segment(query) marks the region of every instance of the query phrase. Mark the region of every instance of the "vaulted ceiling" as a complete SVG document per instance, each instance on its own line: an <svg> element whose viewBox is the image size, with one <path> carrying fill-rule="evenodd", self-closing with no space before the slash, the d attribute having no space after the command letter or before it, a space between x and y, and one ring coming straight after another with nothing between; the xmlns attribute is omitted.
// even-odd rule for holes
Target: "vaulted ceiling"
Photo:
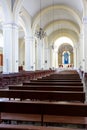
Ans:
<svg viewBox="0 0 87 130"><path fill-rule="evenodd" d="M50 35L54 32L56 32L61 29L62 30L68 30L68 32L73 31L74 31L76 36L77 35L81 32L80 31L81 24L83 12L83 5L82 0L72 0L74 1L66 0L24 0L23 3L23 8L25 8L27 12L31 15L32 19L32 23L38 25L42 24L41 25L46 31L48 35ZM42 11L42 13L39 12ZM41 22L40 20L41 18Z"/></svg>
<svg viewBox="0 0 87 130"><path fill-rule="evenodd" d="M41 8L44 9L42 8L47 8L47 7L52 5L54 1L54 4L57 5L57 4L70 6L70 7L75 9L76 10L80 12L80 14L82 14L83 8L82 0L72 0L74 1L68 0L41 0ZM32 17L36 15L40 10L40 0L24 0L23 5L24 7L29 13Z"/></svg>

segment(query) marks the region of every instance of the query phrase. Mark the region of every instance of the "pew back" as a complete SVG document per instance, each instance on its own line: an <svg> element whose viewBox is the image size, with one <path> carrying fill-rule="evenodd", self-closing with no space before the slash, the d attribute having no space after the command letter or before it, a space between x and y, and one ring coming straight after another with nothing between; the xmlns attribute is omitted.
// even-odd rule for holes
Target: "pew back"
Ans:
<svg viewBox="0 0 87 130"><path fill-rule="evenodd" d="M68 86L83 86L83 83L79 82L49 82L51 81L47 82L35 82L37 81L33 82L34 81L31 82L27 81L22 83L24 84L22 85L56 85L65 86L63 85Z"/></svg>
<svg viewBox="0 0 87 130"><path fill-rule="evenodd" d="M39 101L25 101L27 102L23 101L22 102L20 101L0 101L0 112L16 113L29 114L39 114L44 116L45 115L53 115L68 116L72 116L87 117L87 104L80 103L76 103L64 102L66 103L62 102L64 103L59 102L55 102Z"/></svg>
<svg viewBox="0 0 87 130"><path fill-rule="evenodd" d="M49 91L83 91L83 87L81 86L52 86L48 85L48 86L43 85L41 86L42 85L38 86L19 86L15 85L14 87L14 85L10 85L9 87L8 85L9 90L36 90Z"/></svg>
<svg viewBox="0 0 87 130"><path fill-rule="evenodd" d="M38 91L32 90L27 90L29 91L25 90L0 90L0 97L5 98L19 98L20 100L27 99L43 100L58 101L73 101L84 102L85 100L85 93L83 92L78 92L64 91L42 91L36 90Z"/></svg>

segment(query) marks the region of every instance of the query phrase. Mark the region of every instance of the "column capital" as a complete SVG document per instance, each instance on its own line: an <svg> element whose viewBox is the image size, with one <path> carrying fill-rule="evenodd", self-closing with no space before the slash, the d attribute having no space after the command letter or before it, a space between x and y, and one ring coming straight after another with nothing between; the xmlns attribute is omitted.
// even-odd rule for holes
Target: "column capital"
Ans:
<svg viewBox="0 0 87 130"><path fill-rule="evenodd" d="M14 23L3 23L3 27L5 28L9 28L18 29L19 28L18 24Z"/></svg>
<svg viewBox="0 0 87 130"><path fill-rule="evenodd" d="M24 39L26 40L33 41L35 39L31 36L25 36Z"/></svg>

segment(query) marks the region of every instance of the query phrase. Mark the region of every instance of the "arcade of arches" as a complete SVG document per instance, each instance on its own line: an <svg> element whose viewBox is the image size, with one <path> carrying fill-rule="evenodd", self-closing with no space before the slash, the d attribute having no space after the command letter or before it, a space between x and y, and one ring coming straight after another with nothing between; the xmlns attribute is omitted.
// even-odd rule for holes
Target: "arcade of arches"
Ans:
<svg viewBox="0 0 87 130"><path fill-rule="evenodd" d="M29 0L0 0L0 72L6 73L13 72L18 72L20 67L27 71L54 68L62 67L65 68L71 67L69 68L80 68L85 72L87 72L87 18L87 0L73 0L73 3L69 0L36 0ZM43 38L39 38L35 36L36 33L40 27L43 28L46 33L46 34ZM62 39L61 41L58 39ZM66 39L63 38L65 37Z"/></svg>

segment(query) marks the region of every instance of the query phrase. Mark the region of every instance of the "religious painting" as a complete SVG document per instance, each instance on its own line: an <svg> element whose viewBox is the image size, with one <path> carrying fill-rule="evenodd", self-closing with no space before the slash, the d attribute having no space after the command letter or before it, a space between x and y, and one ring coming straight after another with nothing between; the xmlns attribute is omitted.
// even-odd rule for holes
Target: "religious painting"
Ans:
<svg viewBox="0 0 87 130"><path fill-rule="evenodd" d="M64 64L69 64L69 55L66 51L64 54Z"/></svg>

